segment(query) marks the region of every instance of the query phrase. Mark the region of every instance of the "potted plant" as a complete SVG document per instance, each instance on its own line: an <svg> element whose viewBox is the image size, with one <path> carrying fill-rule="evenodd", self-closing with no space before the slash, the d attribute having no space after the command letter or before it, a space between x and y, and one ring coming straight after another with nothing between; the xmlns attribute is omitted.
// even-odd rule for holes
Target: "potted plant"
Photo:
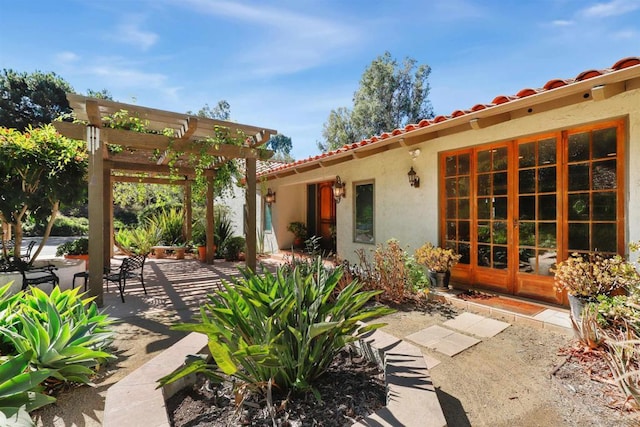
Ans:
<svg viewBox="0 0 640 427"><path fill-rule="evenodd" d="M554 270L555 290L559 292L567 291L572 316L576 320L580 318L582 309L586 303L595 302L598 295L612 295L639 281L640 276L634 266L619 255L607 258L597 254L583 254L573 253L569 258L559 263Z"/></svg>
<svg viewBox="0 0 640 427"><path fill-rule="evenodd" d="M228 239L223 249L224 253L225 259L229 261L236 261L240 260L240 256L245 250L245 246L246 242L244 237L240 236L235 236Z"/></svg>
<svg viewBox="0 0 640 427"><path fill-rule="evenodd" d="M431 281L433 286L441 290L448 289L450 273L451 268L456 265L461 257L461 255L457 254L451 249L446 249L426 243L415 251L415 258L416 262L425 266L429 271Z"/></svg>
<svg viewBox="0 0 640 427"><path fill-rule="evenodd" d="M294 247L302 247L303 243L307 236L307 228L305 223L297 221L293 221L287 226L287 230L294 234L295 238L293 243Z"/></svg>
<svg viewBox="0 0 640 427"><path fill-rule="evenodd" d="M84 237L71 241L66 242L60 245L56 249L56 256L64 256L65 259L80 259L85 261L85 268L88 270L89 244L88 238Z"/></svg>

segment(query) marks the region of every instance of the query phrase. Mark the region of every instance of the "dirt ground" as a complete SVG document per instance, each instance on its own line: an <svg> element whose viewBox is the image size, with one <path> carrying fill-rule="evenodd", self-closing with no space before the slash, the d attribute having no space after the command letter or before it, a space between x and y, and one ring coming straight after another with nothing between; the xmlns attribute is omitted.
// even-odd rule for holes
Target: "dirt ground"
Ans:
<svg viewBox="0 0 640 427"><path fill-rule="evenodd" d="M615 388L591 379L584 366L569 360L552 376L553 370L567 358L559 350L570 345L573 336L570 331L565 334L514 324L495 337L487 339L458 355L451 357L426 349L422 351L442 362L429 371L434 383L449 426L640 426L640 416L618 409L620 398ZM92 427L101 425L106 391L110 386L184 336L166 327L176 321L175 317L159 310L127 319L116 327L118 334L114 344L117 349L118 359L105 368L95 382L95 387L84 387L63 391L58 396L58 402L38 411L35 417L39 426L71 426ZM438 304L418 310L403 310L382 319L389 324L382 330L401 338L434 324L440 324L458 312L450 306Z"/></svg>
<svg viewBox="0 0 640 427"><path fill-rule="evenodd" d="M590 426L640 426L640 418L637 413L630 413L619 409L621 399L615 387L592 379L587 370L594 368L578 363L575 357L563 363L568 356L559 349L570 347L575 342L571 330L564 334L522 325L516 323L492 338L483 338L482 342L453 357L424 348L422 352L442 362L431 369L430 373L449 426ZM455 315L456 311L449 306L436 305L422 310L399 311L382 319L387 325L382 329L400 339L426 327L443 322Z"/></svg>

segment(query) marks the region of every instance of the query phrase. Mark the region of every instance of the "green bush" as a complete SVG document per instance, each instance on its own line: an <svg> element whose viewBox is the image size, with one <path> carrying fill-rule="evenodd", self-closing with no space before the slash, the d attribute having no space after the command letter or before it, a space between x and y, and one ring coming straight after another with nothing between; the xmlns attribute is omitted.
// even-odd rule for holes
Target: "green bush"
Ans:
<svg viewBox="0 0 640 427"><path fill-rule="evenodd" d="M30 365L36 370L52 369L51 375L62 381L89 383L89 376L94 374L94 369L106 360L115 358L106 350L113 338L114 332L109 328L113 321L106 315L99 312L92 298L83 299L78 293L80 288L62 291L56 286L50 296L34 286L27 292L20 292L14 307L15 316L0 318L0 330L13 348L12 354L26 354L31 351Z"/></svg>
<svg viewBox="0 0 640 427"><path fill-rule="evenodd" d="M68 217L58 213L51 230L50 236L72 236L85 235L88 233L89 225L88 218L78 217ZM43 235L45 231L46 223L36 223L32 221L29 221L24 228L25 235L32 236L39 236Z"/></svg>
<svg viewBox="0 0 640 427"><path fill-rule="evenodd" d="M185 219L183 211L180 209L173 209L163 210L150 217L147 222L147 223L161 231L161 239L165 245L178 245L185 244L186 240L184 234L184 223Z"/></svg>
<svg viewBox="0 0 640 427"><path fill-rule="evenodd" d="M145 255L150 253L152 247L160 244L162 240L162 230L159 229L156 224L152 222L149 222L145 225L139 226L134 229L120 229L115 235L115 241L119 248L130 254L134 254Z"/></svg>
<svg viewBox="0 0 640 427"><path fill-rule="evenodd" d="M236 236L227 239L224 245L223 249L224 259L231 261L238 261L240 252L244 252L246 243L245 238L241 236Z"/></svg>
<svg viewBox="0 0 640 427"><path fill-rule="evenodd" d="M227 242L233 235L233 224L230 215L226 209L219 209L215 211L214 218L214 242L217 246L217 255L225 258L225 250Z"/></svg>
<svg viewBox="0 0 640 427"><path fill-rule="evenodd" d="M28 364L33 355L33 351L28 351L0 362L0 426L33 426L34 424L28 412L54 402L56 399L42 393L40 383L51 375L53 371L46 369L31 371Z"/></svg>
<svg viewBox="0 0 640 427"><path fill-rule="evenodd" d="M189 371L199 370L215 376L220 371L234 376L244 382L239 389L268 390L268 384L275 384L284 392L314 390L313 384L326 370L338 352L347 344L357 340L366 332L378 328L383 324L364 325L358 322L394 312L386 307L374 307L366 305L379 291L360 292L361 285L355 281L348 285L333 299L332 294L342 275L342 268L329 272L325 271L321 258L316 258L314 271L308 275L301 275L298 268L286 276L280 268L274 275L266 271L261 275L242 269L243 278L232 284L223 282L225 290L209 296L209 303L202 306L198 323L177 325L173 329L205 333L209 339L209 348L218 368L206 367L202 360L196 360L159 381L163 384L174 381Z"/></svg>
<svg viewBox="0 0 640 427"><path fill-rule="evenodd" d="M89 242L88 238L83 237L75 240L66 242L60 245L56 249L56 256L71 255L84 255L88 254L89 250Z"/></svg>

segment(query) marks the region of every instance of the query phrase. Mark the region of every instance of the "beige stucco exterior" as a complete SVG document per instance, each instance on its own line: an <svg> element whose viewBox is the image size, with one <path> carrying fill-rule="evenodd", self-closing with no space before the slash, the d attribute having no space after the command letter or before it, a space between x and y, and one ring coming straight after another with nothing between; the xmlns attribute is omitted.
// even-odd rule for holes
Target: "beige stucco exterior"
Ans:
<svg viewBox="0 0 640 427"><path fill-rule="evenodd" d="M454 149L523 138L549 132L569 129L600 122L623 119L626 134L625 149L625 241L640 240L640 66L635 66L632 74L628 71L621 81L610 80L605 84L616 89L601 97L592 88L602 83L595 80L589 85L584 84L579 88L560 88L551 96L523 100L522 105L513 105L511 111L501 113L498 123L475 130L469 124L469 119L459 120L460 124L450 123L435 135L426 132L423 138L411 136L410 143L403 146L402 138L409 140L408 133L380 143L389 145L390 149L361 158L356 155L346 161L333 165L320 161L298 167L295 174L280 177L271 175L268 184L277 194L277 203L273 205L273 234L267 237L274 240L270 244L281 249L290 247L294 235L285 230L290 221L306 221L306 184L335 180L337 174L347 185L346 197L337 205L337 251L339 258L356 261L355 250L360 248L373 249L375 246L353 242L354 207L353 203L354 183L372 180L375 184L375 243L382 243L394 237L410 252L428 241L435 243L439 242L438 169L439 153ZM422 181L419 188L409 186L407 173L412 166ZM420 149L420 154L413 160L412 151ZM315 163L322 167L311 168Z"/></svg>

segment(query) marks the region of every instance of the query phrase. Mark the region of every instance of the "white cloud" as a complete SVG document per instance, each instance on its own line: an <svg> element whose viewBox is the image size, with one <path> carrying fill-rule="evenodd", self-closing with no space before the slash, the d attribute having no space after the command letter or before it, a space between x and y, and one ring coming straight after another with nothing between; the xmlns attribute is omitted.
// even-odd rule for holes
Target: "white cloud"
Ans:
<svg viewBox="0 0 640 427"><path fill-rule="evenodd" d="M143 19L139 16L128 16L127 21L118 25L109 37L120 42L132 45L140 48L143 50L147 50L157 42L158 38L157 34L149 31L145 31L139 28Z"/></svg>
<svg viewBox="0 0 640 427"><path fill-rule="evenodd" d="M622 15L636 10L640 8L640 0L614 0L604 3L598 3L592 6L583 9L581 13L583 16L591 18L598 18Z"/></svg>
<svg viewBox="0 0 640 427"><path fill-rule="evenodd" d="M554 26L563 27L571 26L574 25L574 21L568 20L555 20L550 23Z"/></svg>
<svg viewBox="0 0 640 427"><path fill-rule="evenodd" d="M80 57L76 54L73 52L67 51L63 51L61 52L60 52L55 55L55 59L58 63L62 64L66 64L71 63L78 61Z"/></svg>
<svg viewBox="0 0 640 427"><path fill-rule="evenodd" d="M612 38L618 40L625 40L632 39L638 37L638 32L630 29L626 30L621 30L612 34Z"/></svg>
<svg viewBox="0 0 640 427"><path fill-rule="evenodd" d="M203 13L226 18L237 21L244 26L238 30L242 31L246 46L240 46L237 58L242 69L253 75L266 76L289 74L318 66L346 54L363 40L364 36L355 24L324 18L263 5L248 5L234 2L206 0L183 0L176 4L187 5Z"/></svg>

